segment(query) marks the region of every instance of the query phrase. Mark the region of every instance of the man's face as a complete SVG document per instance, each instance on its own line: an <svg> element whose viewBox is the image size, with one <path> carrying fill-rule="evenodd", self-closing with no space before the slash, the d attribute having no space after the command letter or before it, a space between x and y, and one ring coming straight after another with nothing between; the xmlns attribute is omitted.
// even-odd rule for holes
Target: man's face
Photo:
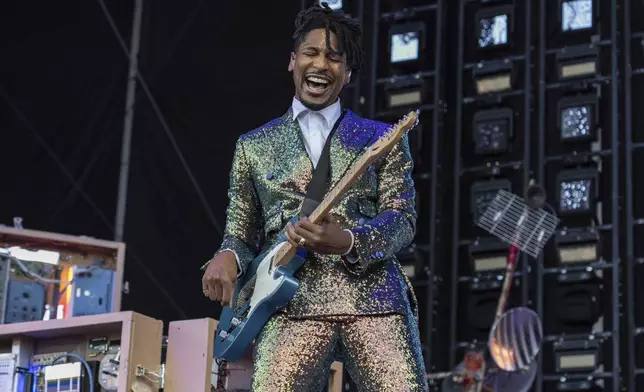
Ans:
<svg viewBox="0 0 644 392"><path fill-rule="evenodd" d="M316 29L309 32L304 42L292 53L288 69L292 72L296 91L296 96L304 105L313 110L319 110L334 103L343 87L349 81L350 73L347 68L346 55L338 53L339 48L336 36L331 32L329 33L331 52L327 50L326 34L325 29Z"/></svg>

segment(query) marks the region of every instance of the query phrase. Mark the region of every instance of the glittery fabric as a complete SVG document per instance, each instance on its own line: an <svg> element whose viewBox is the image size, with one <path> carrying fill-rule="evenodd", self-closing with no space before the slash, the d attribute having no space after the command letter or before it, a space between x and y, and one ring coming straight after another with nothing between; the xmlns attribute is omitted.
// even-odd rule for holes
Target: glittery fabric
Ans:
<svg viewBox="0 0 644 392"><path fill-rule="evenodd" d="M373 316L332 316L321 319L291 319L284 315L274 316L264 328L257 341L254 358L254 373L252 387L253 392L325 392L331 364L338 353L351 377L363 392L423 392L428 391L417 328L413 317L409 311L406 315L396 314Z"/></svg>
<svg viewBox="0 0 644 392"><path fill-rule="evenodd" d="M334 217L342 227L353 230L358 258L356 264L346 263L338 256L312 255L295 276L300 282L300 289L285 311L292 317L313 317L329 315L364 315L403 312L410 304L415 309L416 303L410 286L393 254L413 241L416 218L411 156L406 136L387 156L376 161L356 182L332 211ZM232 249L238 254L245 273L253 258L273 240L290 218L297 215L312 176L313 167L303 143L299 126L290 109L286 114L253 131L241 136L236 146L230 178L229 199L224 240L220 249ZM390 127L386 124L364 119L348 110L331 141L331 176L329 188L340 180L356 159Z"/></svg>

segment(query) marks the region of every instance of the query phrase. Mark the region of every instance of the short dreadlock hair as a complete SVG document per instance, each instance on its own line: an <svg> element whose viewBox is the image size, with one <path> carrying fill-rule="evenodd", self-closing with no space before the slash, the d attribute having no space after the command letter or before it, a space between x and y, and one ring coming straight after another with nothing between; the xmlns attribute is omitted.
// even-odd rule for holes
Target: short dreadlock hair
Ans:
<svg viewBox="0 0 644 392"><path fill-rule="evenodd" d="M326 2L322 2L302 11L297 15L295 23L295 31L293 35L295 42L295 51L304 42L308 33L313 30L321 28L325 29L327 37L327 50L333 50L330 46L330 32L334 33L338 41L339 48L339 54L346 54L347 64L349 69L354 72L360 72L363 64L363 55L361 43L362 33L362 29L359 23L355 20L346 15L341 11L335 11L330 8Z"/></svg>

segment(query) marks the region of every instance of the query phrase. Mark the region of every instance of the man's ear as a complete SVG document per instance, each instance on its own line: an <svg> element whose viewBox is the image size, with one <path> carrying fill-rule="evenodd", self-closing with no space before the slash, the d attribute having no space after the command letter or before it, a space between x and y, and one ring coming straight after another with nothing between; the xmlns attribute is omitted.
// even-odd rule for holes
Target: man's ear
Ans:
<svg viewBox="0 0 644 392"><path fill-rule="evenodd" d="M351 72L352 74L351 70L349 70L346 75L345 78L345 82L344 80L345 85L350 83L351 77Z"/></svg>
<svg viewBox="0 0 644 392"><path fill-rule="evenodd" d="M293 51L290 56L290 59L288 67L288 71L291 72L294 70L295 60L295 54Z"/></svg>

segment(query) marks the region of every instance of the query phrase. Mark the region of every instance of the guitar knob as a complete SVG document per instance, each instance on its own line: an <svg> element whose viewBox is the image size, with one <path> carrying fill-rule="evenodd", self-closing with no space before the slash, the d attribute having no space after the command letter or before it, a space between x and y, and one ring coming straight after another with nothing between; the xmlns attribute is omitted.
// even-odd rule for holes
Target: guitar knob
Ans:
<svg viewBox="0 0 644 392"><path fill-rule="evenodd" d="M226 339L227 338L229 334L225 331L221 331L219 334L219 335L222 339Z"/></svg>
<svg viewBox="0 0 644 392"><path fill-rule="evenodd" d="M230 322L231 322L232 325L236 327L237 326L241 324L241 320L240 320L236 318L232 318Z"/></svg>

